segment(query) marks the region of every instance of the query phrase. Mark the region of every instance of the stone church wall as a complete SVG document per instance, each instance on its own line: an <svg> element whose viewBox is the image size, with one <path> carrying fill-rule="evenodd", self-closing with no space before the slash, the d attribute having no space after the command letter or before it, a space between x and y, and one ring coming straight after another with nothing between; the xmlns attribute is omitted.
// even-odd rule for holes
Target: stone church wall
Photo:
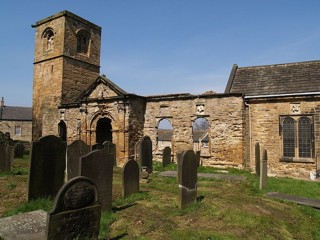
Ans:
<svg viewBox="0 0 320 240"><path fill-rule="evenodd" d="M192 122L201 117L205 118L209 123L209 157L203 158L202 161L204 165L211 165L234 166L242 165L243 161L244 143L244 131L243 100L241 96L217 95L203 95L197 96L165 97L167 96L157 97L150 97L147 103L145 116L144 135L148 135L151 139L153 143L153 149L157 150L157 128L160 120L166 118L171 122L173 129L173 137L172 141L174 146L173 153L176 152L178 144L183 144L187 145L192 149L193 144L192 131ZM205 111L197 112L198 106L203 106Z"/></svg>
<svg viewBox="0 0 320 240"><path fill-rule="evenodd" d="M268 170L270 174L282 175L294 177L309 178L310 171L316 171L316 156L320 148L320 99L314 99L298 98L292 99L286 98L288 99L267 100L269 101L263 100L258 101L254 100L249 101L250 108L251 130L251 135L252 139L251 144L251 157L250 164L253 168L255 164L255 150L254 145L259 142L261 150L266 149L268 153ZM313 126L315 139L314 140L314 154L313 159L309 162L287 162L282 160L282 141L280 121L280 115L301 116L306 115L313 116L314 121ZM292 104L299 105L300 111L301 112L293 114L291 111Z"/></svg>

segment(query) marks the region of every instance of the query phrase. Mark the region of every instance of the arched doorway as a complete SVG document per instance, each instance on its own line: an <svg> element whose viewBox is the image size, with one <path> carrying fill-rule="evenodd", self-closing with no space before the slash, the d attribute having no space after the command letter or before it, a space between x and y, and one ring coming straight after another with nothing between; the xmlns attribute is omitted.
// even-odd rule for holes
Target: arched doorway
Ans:
<svg viewBox="0 0 320 240"><path fill-rule="evenodd" d="M58 125L58 134L60 138L61 136L62 141L67 141L67 128L65 122L61 120Z"/></svg>
<svg viewBox="0 0 320 240"><path fill-rule="evenodd" d="M107 118L102 118L98 120L96 127L96 143L102 144L106 141L108 141L112 142L112 130L111 119Z"/></svg>

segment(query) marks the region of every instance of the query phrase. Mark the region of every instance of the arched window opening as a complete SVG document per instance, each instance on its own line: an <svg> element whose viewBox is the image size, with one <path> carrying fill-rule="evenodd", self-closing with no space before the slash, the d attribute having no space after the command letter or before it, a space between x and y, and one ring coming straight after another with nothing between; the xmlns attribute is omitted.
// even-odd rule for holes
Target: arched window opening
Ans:
<svg viewBox="0 0 320 240"><path fill-rule="evenodd" d="M61 138L63 141L67 141L67 128L65 122L61 120L58 125L58 134L60 138L61 136Z"/></svg>
<svg viewBox="0 0 320 240"><path fill-rule="evenodd" d="M112 142L112 130L111 119L107 118L102 118L98 120L96 128L96 143L101 144L102 144L106 141L108 141Z"/></svg>
<svg viewBox="0 0 320 240"><path fill-rule="evenodd" d="M161 120L160 120L158 124L157 141L158 150L162 150L166 147L168 147L172 148L172 142L173 128L169 120L165 118Z"/></svg>
<svg viewBox="0 0 320 240"><path fill-rule="evenodd" d="M192 130L193 140L194 151L199 151L201 152L201 156L209 156L210 153L209 148L209 122L204 118L198 118L193 122L192 126Z"/></svg>
<svg viewBox="0 0 320 240"><path fill-rule="evenodd" d="M89 45L89 34L88 32L84 30L80 30L77 34L77 51L78 53L87 54Z"/></svg>
<svg viewBox="0 0 320 240"><path fill-rule="evenodd" d="M303 158L304 157L309 158L311 157L312 149L312 128L310 119L306 117L302 117L299 119L298 126L298 133L299 137L298 142L299 140L299 157Z"/></svg>
<svg viewBox="0 0 320 240"><path fill-rule="evenodd" d="M296 161L300 161L302 158L304 162L309 159L314 157L314 143L313 120L313 116L286 116L281 119L282 126L281 132L282 136L282 140L283 160Z"/></svg>
<svg viewBox="0 0 320 240"><path fill-rule="evenodd" d="M294 157L295 155L295 139L294 126L295 122L293 118L288 117L284 119L283 124L283 156L286 157Z"/></svg>
<svg viewBox="0 0 320 240"><path fill-rule="evenodd" d="M44 43L44 47L45 51L50 51L54 49L54 33L52 29L50 28L49 28L45 30L43 34Z"/></svg>

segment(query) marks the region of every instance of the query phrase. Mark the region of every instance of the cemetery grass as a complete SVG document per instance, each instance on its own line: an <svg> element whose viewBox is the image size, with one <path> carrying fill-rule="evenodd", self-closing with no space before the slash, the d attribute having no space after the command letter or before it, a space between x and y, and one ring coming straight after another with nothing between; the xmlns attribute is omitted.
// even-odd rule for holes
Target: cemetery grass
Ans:
<svg viewBox="0 0 320 240"><path fill-rule="evenodd" d="M148 183L141 183L140 192L124 199L121 196L121 168L114 168L113 195L113 212L103 212L101 220L100 239L135 239L139 240L176 239L253 239L320 239L320 233L318 225L320 218L320 211L288 202L264 197L264 193L273 191L307 197L320 199L320 182L297 180L286 178L268 178L268 186L264 191L259 190L259 179L250 172L233 169L228 170L229 174L246 176L246 181L231 181L202 178L198 178L198 191L199 201L182 210L178 206L178 187L176 178L164 177L159 176L159 171L170 170L175 170L176 166L172 164L164 168L159 164L154 164L154 172L150 175ZM23 159L15 159L12 172L0 175L0 200L1 204L0 213L1 217L39 209L50 211L52 204L52 200L44 199L26 203L26 188L29 160L27 156ZM218 169L199 167L199 172L219 173Z"/></svg>

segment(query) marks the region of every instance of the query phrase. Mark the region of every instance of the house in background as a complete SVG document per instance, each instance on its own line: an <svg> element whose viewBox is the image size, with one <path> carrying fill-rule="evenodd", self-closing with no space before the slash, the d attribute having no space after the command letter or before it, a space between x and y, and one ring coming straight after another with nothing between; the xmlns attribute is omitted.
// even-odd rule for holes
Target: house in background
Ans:
<svg viewBox="0 0 320 240"><path fill-rule="evenodd" d="M4 97L2 97L0 109L0 131L4 133L9 132L12 139L15 140L31 142L32 136L32 107L6 106L4 102Z"/></svg>

